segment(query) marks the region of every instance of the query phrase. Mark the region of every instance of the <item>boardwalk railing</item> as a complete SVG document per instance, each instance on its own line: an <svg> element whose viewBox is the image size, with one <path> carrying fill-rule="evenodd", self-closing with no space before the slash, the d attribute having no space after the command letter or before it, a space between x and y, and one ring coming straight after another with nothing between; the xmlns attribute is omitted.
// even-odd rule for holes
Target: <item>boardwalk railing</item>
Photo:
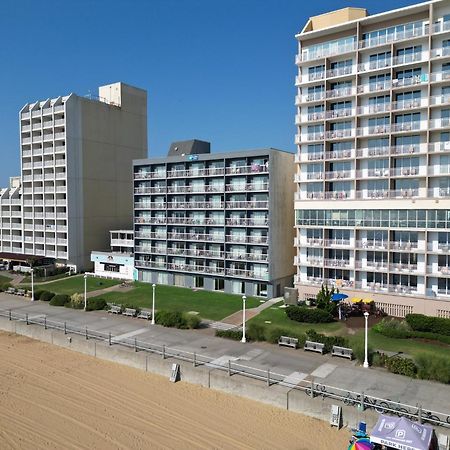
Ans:
<svg viewBox="0 0 450 450"><path fill-rule="evenodd" d="M229 376L236 374L265 382L268 386L275 385L285 386L291 389L301 391L312 398L319 397L332 399L343 403L348 406L353 406L362 409L373 409L379 413L389 413L399 416L403 416L421 423L427 422L433 425L450 428L450 412L444 413L426 409L419 405L414 406L397 402L392 400L380 398L319 383L303 380L298 383L288 382L285 375L273 372L269 369L261 369L240 364L230 360L222 361L197 353L178 349L171 347L138 340L134 338L120 338L108 333L96 331L67 322L61 322L50 320L46 317L31 315L10 310L0 310L0 317L6 317L11 321L15 321L42 326L46 329L53 329L68 334L83 336L86 340L93 339L106 342L110 345L118 345L134 349L135 352L142 351L159 355L165 359L170 358L191 363L194 367L203 366L227 372Z"/></svg>

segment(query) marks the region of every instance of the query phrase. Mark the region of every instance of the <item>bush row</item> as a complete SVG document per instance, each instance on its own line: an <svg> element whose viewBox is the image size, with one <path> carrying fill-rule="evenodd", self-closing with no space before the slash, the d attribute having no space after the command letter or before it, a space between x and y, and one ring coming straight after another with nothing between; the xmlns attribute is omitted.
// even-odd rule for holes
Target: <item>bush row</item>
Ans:
<svg viewBox="0 0 450 450"><path fill-rule="evenodd" d="M450 336L450 319L426 316L421 314L409 314L404 318L413 331L425 332L429 332L443 335Z"/></svg>
<svg viewBox="0 0 450 450"><path fill-rule="evenodd" d="M289 319L299 322L314 323L328 323L333 321L333 317L330 313L325 310L317 308L310 308L298 306L288 306L286 309L286 314Z"/></svg>
<svg viewBox="0 0 450 450"><path fill-rule="evenodd" d="M160 325L167 327L171 327L181 329L194 329L199 328L201 320L197 315L195 315L178 311L172 311L158 310L155 315L155 322Z"/></svg>
<svg viewBox="0 0 450 450"><path fill-rule="evenodd" d="M406 321L401 321L394 319L383 319L382 321L372 327L373 330L387 337L399 339L418 338L434 340L440 341L447 344L450 344L450 336L439 334L434 332L420 331L413 331Z"/></svg>

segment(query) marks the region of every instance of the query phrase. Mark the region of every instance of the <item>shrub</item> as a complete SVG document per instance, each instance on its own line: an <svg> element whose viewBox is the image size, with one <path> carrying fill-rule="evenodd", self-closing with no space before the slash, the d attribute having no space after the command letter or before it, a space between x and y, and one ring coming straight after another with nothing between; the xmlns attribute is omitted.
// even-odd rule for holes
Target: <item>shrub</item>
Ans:
<svg viewBox="0 0 450 450"><path fill-rule="evenodd" d="M406 321L401 321L394 319L387 319L385 318L377 324L372 327L373 330L387 337L396 338L401 338L399 339L407 338L411 336L411 329Z"/></svg>
<svg viewBox="0 0 450 450"><path fill-rule="evenodd" d="M327 336L323 334L319 333L312 329L306 331L306 336L307 340L324 344L324 353L327 353L331 351L333 346L349 347L349 343L347 339L343 337L339 336Z"/></svg>
<svg viewBox="0 0 450 450"><path fill-rule="evenodd" d="M45 291L41 290L35 290L34 292L34 296L35 300L40 300L40 298L42 294Z"/></svg>
<svg viewBox="0 0 450 450"><path fill-rule="evenodd" d="M442 318L426 316L421 314L408 314L405 318L412 330L417 331L426 332L430 332L450 336L450 319L446 319Z"/></svg>
<svg viewBox="0 0 450 450"><path fill-rule="evenodd" d="M50 301L55 295L54 293L47 291L43 291L40 296L39 299L39 300L44 301Z"/></svg>
<svg viewBox="0 0 450 450"><path fill-rule="evenodd" d="M322 284L321 289L318 293L316 297L316 303L318 308L327 312L333 316L335 316L337 312L337 302L333 302L331 298L335 291L334 287L330 290L327 285Z"/></svg>
<svg viewBox="0 0 450 450"><path fill-rule="evenodd" d="M215 336L234 340L239 341L242 339L242 332L243 331L230 329L231 330L216 330L215 332Z"/></svg>
<svg viewBox="0 0 450 450"><path fill-rule="evenodd" d="M311 308L296 306L288 306L285 310L288 318L295 321L299 322L314 323L328 323L333 321L332 315L326 311L319 309L315 308Z"/></svg>
<svg viewBox="0 0 450 450"><path fill-rule="evenodd" d="M263 325L255 323L251 323L248 325L247 334L251 341L265 341L266 339L265 332L265 328Z"/></svg>
<svg viewBox="0 0 450 450"><path fill-rule="evenodd" d="M434 380L443 383L450 384L450 359L432 355L425 354L421 354L416 357L417 370L417 374L419 378L429 380Z"/></svg>
<svg viewBox="0 0 450 450"><path fill-rule="evenodd" d="M372 364L373 366L384 367L386 366L386 362L388 358L384 353L380 352L376 351L378 352L369 353L369 362L370 364L370 359L372 356Z"/></svg>
<svg viewBox="0 0 450 450"><path fill-rule="evenodd" d="M354 357L358 362L362 364L364 362L365 358L365 347L364 342L358 341L360 342L355 343L352 348ZM378 365L375 361L375 355L372 347L368 346L368 359L369 365ZM384 362L382 365L384 366Z"/></svg>
<svg viewBox="0 0 450 450"><path fill-rule="evenodd" d="M79 293L75 293L71 295L70 300L69 302L64 305L68 307L75 309L83 309L84 307L84 295Z"/></svg>
<svg viewBox="0 0 450 450"><path fill-rule="evenodd" d="M88 300L87 298L87 303L86 310L89 311L98 310L104 310L107 304L105 300L101 298L89 298Z"/></svg>
<svg viewBox="0 0 450 450"><path fill-rule="evenodd" d="M199 327L201 322L201 318L196 315L187 313L183 313L179 311L170 311L158 310L155 315L155 322L160 325L167 327L172 327L182 329L194 329Z"/></svg>
<svg viewBox="0 0 450 450"><path fill-rule="evenodd" d="M62 294L57 294L59 295L54 295L49 304L53 306L63 306L70 301L70 297L68 295Z"/></svg>
<svg viewBox="0 0 450 450"><path fill-rule="evenodd" d="M417 372L417 368L413 360L409 358L402 358L398 356L394 356L386 359L386 367L390 372L407 376L411 378L415 378Z"/></svg>

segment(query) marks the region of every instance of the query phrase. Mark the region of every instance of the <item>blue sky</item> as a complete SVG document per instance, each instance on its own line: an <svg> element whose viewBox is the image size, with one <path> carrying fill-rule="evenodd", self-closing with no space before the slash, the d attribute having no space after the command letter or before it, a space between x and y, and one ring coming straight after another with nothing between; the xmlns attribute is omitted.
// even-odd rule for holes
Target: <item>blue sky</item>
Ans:
<svg viewBox="0 0 450 450"><path fill-rule="evenodd" d="M194 138L212 141L212 152L261 147L273 147L294 151L294 117L296 33L303 27L309 16L348 6L366 7L371 14L418 2L407 0L355 0L350 3L343 0L308 1L304 0L67 0L1 0L0 5L0 96L0 149L2 157L0 168L0 185L5 186L10 176L19 174L18 112L25 103L74 92L80 95L97 92L98 86L112 82L121 81L146 89L148 93L148 118L149 156L165 155L171 141Z"/></svg>

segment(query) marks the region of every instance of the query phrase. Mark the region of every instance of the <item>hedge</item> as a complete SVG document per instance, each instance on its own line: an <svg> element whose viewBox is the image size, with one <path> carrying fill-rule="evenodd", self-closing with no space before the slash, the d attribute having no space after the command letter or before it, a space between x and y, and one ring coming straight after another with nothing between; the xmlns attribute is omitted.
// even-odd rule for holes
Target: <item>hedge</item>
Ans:
<svg viewBox="0 0 450 450"><path fill-rule="evenodd" d="M299 322L314 323L328 323L333 321L333 318L331 314L324 310L316 308L311 308L296 306L288 306L285 311L288 318L295 321Z"/></svg>
<svg viewBox="0 0 450 450"><path fill-rule="evenodd" d="M407 376L412 378L416 377L417 367L412 359L408 358L402 358L398 356L394 356L386 359L386 367L390 372Z"/></svg>
<svg viewBox="0 0 450 450"><path fill-rule="evenodd" d="M63 306L70 301L70 297L68 295L62 294L57 294L59 295L54 295L49 304L53 306Z"/></svg>
<svg viewBox="0 0 450 450"><path fill-rule="evenodd" d="M105 300L101 298L88 298L87 300L86 311L102 310L105 309L105 308L107 304Z"/></svg>
<svg viewBox="0 0 450 450"><path fill-rule="evenodd" d="M404 318L412 330L416 331L425 332L430 332L443 335L450 336L450 319L426 316L421 314L409 314Z"/></svg>
<svg viewBox="0 0 450 450"><path fill-rule="evenodd" d="M198 316L192 314L184 313L177 311L170 311L158 310L155 315L155 322L160 325L167 327L172 327L182 329L192 329L199 328L201 320Z"/></svg>
<svg viewBox="0 0 450 450"><path fill-rule="evenodd" d="M306 332L306 336L307 340L324 344L324 353L327 353L331 351L333 346L349 347L349 340L341 336L327 336L323 334L319 333L312 329L311 329Z"/></svg>
<svg viewBox="0 0 450 450"><path fill-rule="evenodd" d="M36 300L40 300L40 298L43 292L46 292L43 290L35 290L34 293L34 299Z"/></svg>
<svg viewBox="0 0 450 450"><path fill-rule="evenodd" d="M234 340L239 341L242 339L242 331L231 329L229 330L216 330L215 332L215 336L217 337L221 337Z"/></svg>
<svg viewBox="0 0 450 450"><path fill-rule="evenodd" d="M39 300L44 301L49 301L56 295L52 292L46 291L43 291L40 296L39 299Z"/></svg>

